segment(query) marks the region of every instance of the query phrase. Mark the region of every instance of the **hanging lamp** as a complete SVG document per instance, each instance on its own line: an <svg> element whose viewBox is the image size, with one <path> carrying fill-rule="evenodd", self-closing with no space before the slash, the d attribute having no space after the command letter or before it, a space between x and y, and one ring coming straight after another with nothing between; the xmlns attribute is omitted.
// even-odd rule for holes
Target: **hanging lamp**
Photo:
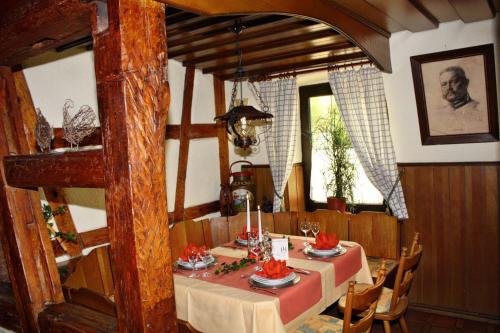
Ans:
<svg viewBox="0 0 500 333"><path fill-rule="evenodd" d="M261 98L260 94L256 94L264 111L260 111L249 105L244 105L243 98L243 90L242 85L244 78L244 71L242 65L242 50L239 43L239 37L243 29L240 19L237 19L232 31L236 34L236 48L239 59L235 74L233 85L229 110L223 115L215 117L214 121L223 122L228 133L232 141L235 146L244 149L248 149L259 144L259 140L256 131L256 126L264 126L269 127L272 123L272 115L268 113L268 109ZM238 86L240 91L240 97L239 101L236 100Z"/></svg>

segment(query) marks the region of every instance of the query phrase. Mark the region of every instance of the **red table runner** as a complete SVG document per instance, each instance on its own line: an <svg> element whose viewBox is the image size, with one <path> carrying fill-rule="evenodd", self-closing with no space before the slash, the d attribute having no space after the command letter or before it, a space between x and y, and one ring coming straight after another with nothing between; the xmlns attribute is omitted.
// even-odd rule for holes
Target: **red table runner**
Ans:
<svg viewBox="0 0 500 333"><path fill-rule="evenodd" d="M321 280L320 272L312 271L310 275L299 274L301 279L299 283L293 286L279 289L269 289L276 294L280 302L280 317L284 324L286 324L311 307L320 301L322 295ZM269 296L273 296L272 294L265 291L251 289L247 278L254 273L255 264L227 274L222 273L215 275L214 271L224 262L228 264L241 259L223 256L217 256L218 265L212 266L208 270L212 275L206 279L201 277L205 269L197 271L200 276L200 279L209 282L259 293ZM174 273L184 276L190 276L191 270L179 270ZM244 278L240 277L245 274Z"/></svg>
<svg viewBox="0 0 500 333"><path fill-rule="evenodd" d="M337 287L359 271L362 267L361 256L361 247L357 245L353 247L346 247L347 251L346 254L340 256L329 258L321 258L308 256L313 260L317 260L326 262L330 262L334 265L335 277L335 287ZM290 241L293 245L295 249L289 250L289 257L299 259L306 259L309 257L301 251L304 247L304 240L296 239L290 239Z"/></svg>

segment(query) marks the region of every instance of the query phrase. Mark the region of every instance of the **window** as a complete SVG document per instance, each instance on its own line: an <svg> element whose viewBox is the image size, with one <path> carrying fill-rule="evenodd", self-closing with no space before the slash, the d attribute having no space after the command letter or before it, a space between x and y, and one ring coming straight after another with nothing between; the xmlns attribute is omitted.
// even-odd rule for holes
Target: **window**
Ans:
<svg viewBox="0 0 500 333"><path fill-rule="evenodd" d="M326 208L326 196L325 179L323 175L326 169L328 161L326 154L318 148L321 139L315 132L315 126L318 118L323 117L332 107L335 112L339 112L334 100L330 87L328 83L299 87L301 120L302 148L304 167L304 186L307 210L312 210L320 208ZM351 149L350 154L351 161L354 163L356 170L355 184L353 190L353 202L356 206L358 210L372 210L383 211L383 198L379 191L373 186L367 177L353 149Z"/></svg>

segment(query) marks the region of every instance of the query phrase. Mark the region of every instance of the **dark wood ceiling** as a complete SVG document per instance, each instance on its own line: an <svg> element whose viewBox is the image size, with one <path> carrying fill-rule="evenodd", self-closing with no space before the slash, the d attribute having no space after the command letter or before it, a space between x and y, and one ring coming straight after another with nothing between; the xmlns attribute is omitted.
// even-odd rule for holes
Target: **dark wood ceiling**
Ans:
<svg viewBox="0 0 500 333"><path fill-rule="evenodd" d="M316 69L332 65L353 62L366 62L367 58L361 49L327 25L303 18L277 15L203 16L167 6L168 57L182 62L186 66L192 66L225 79L232 79L238 60L235 42L235 35L231 30L237 17L245 27L240 37L245 72L250 76ZM14 66L33 56L54 48L60 51L70 47L91 45L90 30L90 3L78 0L2 0L0 4L0 65ZM369 27L381 35L388 37L395 32L406 30L416 32L437 28L440 23L455 20L470 22L493 18L500 9L500 0L329 0L343 13Z"/></svg>
<svg viewBox="0 0 500 333"><path fill-rule="evenodd" d="M355 62L365 62L369 59L363 54L362 50L327 25L302 18L276 15L210 16L202 16L168 6L167 11L168 57L182 62L184 66L193 66L203 71L227 79L234 77L238 59L235 41L235 34L229 30L235 23L235 18L239 18L245 27L240 37L244 70L249 77L291 71L309 70L339 64ZM468 22L478 21L491 18L500 10L500 1L476 0L332 0L349 15L385 35L405 30L416 32L437 28L439 23L457 20Z"/></svg>

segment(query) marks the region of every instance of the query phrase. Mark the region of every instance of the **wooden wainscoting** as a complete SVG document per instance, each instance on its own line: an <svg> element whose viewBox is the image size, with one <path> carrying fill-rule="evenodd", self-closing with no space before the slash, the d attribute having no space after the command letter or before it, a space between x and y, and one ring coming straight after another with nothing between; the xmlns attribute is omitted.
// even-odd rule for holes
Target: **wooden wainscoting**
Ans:
<svg viewBox="0 0 500 333"><path fill-rule="evenodd" d="M410 244L414 231L420 231L424 250L422 260L410 296L413 303L483 315L500 319L500 247L499 243L500 171L500 162L490 163L402 164L398 165L404 172L402 183L410 218L402 224L402 244Z"/></svg>
<svg viewBox="0 0 500 333"><path fill-rule="evenodd" d="M285 210L298 212L305 211L304 191L303 168L302 163L295 163L293 166L285 191L284 196ZM274 190L271 173L269 165L254 165L255 173L253 177L253 180L256 186L256 201L260 205L264 196L272 201ZM242 169L252 169L252 167L244 165Z"/></svg>

